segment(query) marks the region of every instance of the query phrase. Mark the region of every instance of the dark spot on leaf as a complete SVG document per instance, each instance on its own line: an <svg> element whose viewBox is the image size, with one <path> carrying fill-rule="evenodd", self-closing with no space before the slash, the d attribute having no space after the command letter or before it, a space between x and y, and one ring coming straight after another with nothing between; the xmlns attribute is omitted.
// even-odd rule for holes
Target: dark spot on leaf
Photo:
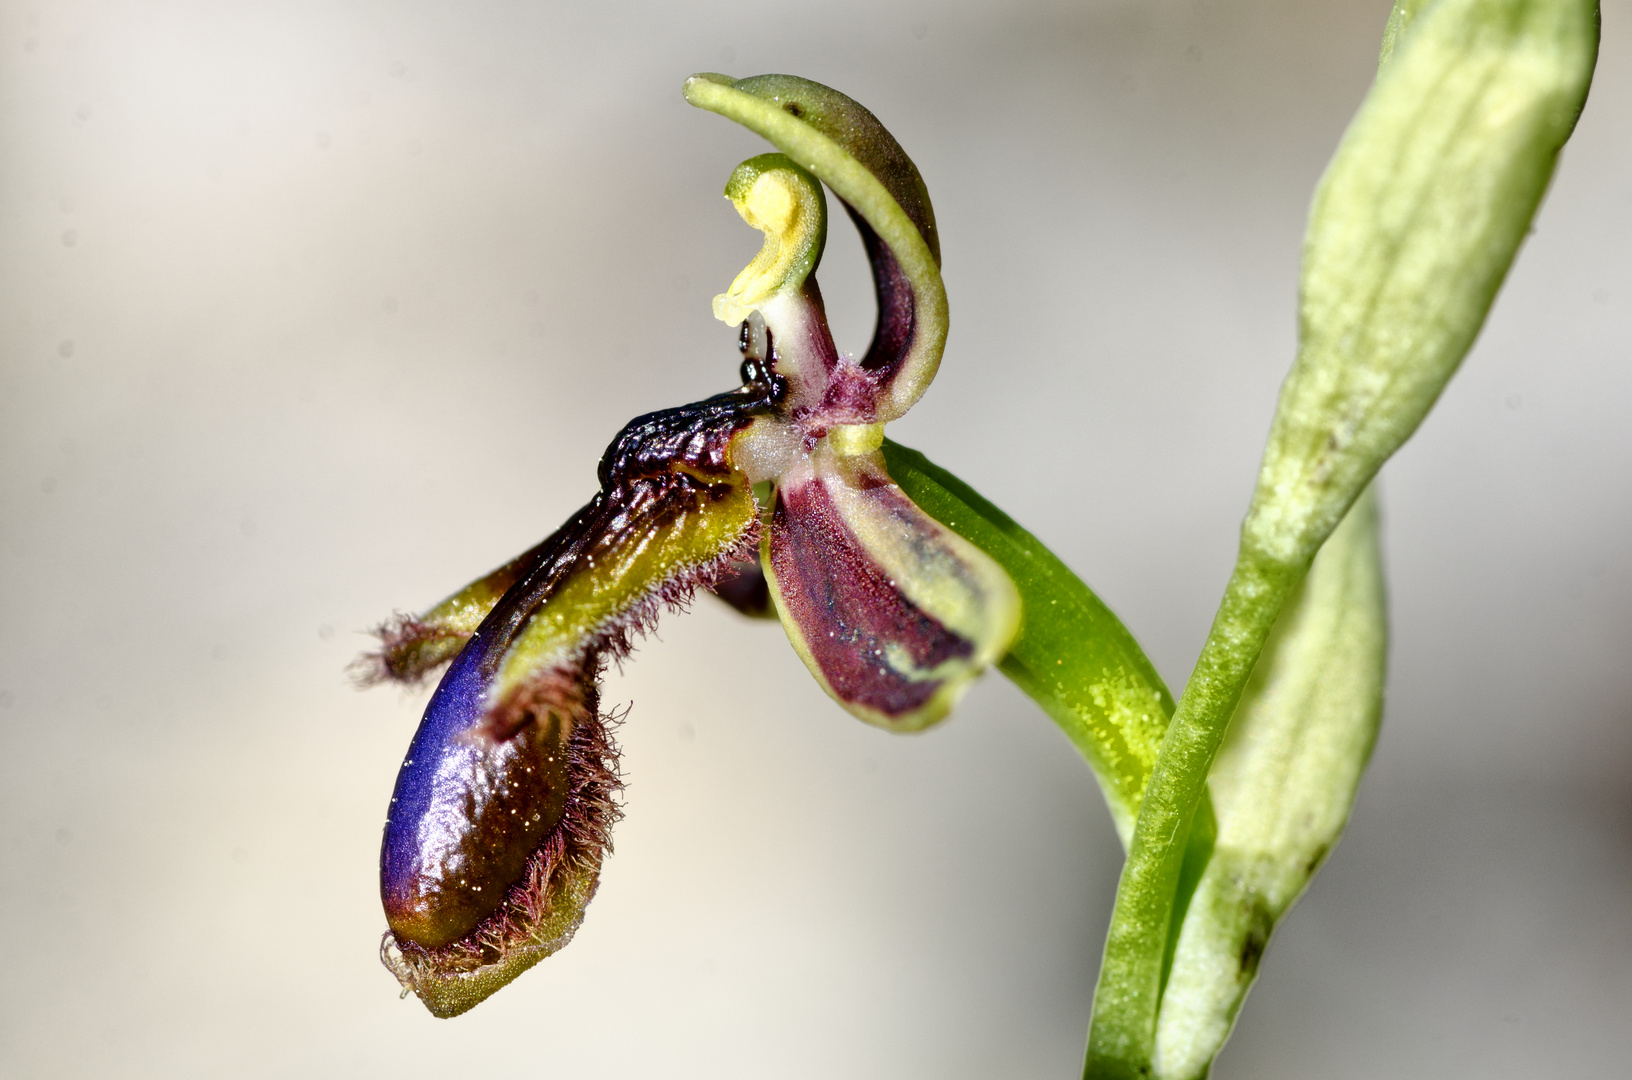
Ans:
<svg viewBox="0 0 1632 1080"><path fill-rule="evenodd" d="M801 118L804 114L804 109L800 104L794 101L790 101L783 104L784 110L796 118Z"/></svg>
<svg viewBox="0 0 1632 1080"><path fill-rule="evenodd" d="M1239 969L1242 979L1249 982L1254 976L1272 931L1274 922L1272 914L1260 902L1254 904L1249 925L1241 947L1239 962Z"/></svg>

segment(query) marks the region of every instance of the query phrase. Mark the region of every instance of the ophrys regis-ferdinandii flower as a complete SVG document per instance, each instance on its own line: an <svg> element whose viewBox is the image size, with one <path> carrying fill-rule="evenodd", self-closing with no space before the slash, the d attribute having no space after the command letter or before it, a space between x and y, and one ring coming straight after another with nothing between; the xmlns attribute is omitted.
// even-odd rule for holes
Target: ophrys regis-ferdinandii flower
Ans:
<svg viewBox="0 0 1632 1080"><path fill-rule="evenodd" d="M416 681L450 660L399 771L382 845L381 887L389 928L381 947L387 967L439 1017L466 1011L570 940L593 893L617 811L617 754L599 710L597 680L604 659L626 654L631 637L704 586L745 607L768 593L794 647L825 690L854 716L892 731L918 731L942 718L975 676L1004 655L1020 624L1016 586L994 560L926 514L891 479L882 452L884 424L906 413L932 380L946 339L946 307L932 207L915 165L871 113L837 91L796 77L702 75L686 82L688 101L742 122L787 152L753 157L734 170L725 191L745 220L765 234L761 252L714 303L716 316L739 329L742 386L704 401L639 417L618 434L600 463L600 493L543 543L417 617L400 617L382 629L383 648L367 660L366 679ZM828 228L823 181L839 196L862 235L880 307L873 341L859 360L837 352L814 276Z"/></svg>

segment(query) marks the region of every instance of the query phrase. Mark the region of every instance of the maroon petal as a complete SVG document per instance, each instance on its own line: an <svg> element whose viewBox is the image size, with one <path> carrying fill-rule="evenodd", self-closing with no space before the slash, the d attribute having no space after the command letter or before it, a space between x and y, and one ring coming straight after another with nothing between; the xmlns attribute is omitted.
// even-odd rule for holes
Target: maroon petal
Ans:
<svg viewBox="0 0 1632 1080"><path fill-rule="evenodd" d="M977 674L1004 654L1019 624L1019 597L1012 583L996 562L922 512L890 479L877 452L845 457L824 440L811 460L786 474L777 486L772 523L761 549L771 590L791 642L827 692L858 718L897 731L918 731L942 718Z"/></svg>

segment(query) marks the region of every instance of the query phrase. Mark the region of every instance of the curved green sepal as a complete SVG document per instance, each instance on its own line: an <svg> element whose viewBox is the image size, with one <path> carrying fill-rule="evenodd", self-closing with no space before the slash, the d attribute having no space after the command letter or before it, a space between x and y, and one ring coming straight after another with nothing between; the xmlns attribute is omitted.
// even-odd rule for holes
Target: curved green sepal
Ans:
<svg viewBox="0 0 1632 1080"><path fill-rule="evenodd" d="M1012 578L1022 598L1021 629L998 667L1057 723L1093 769L1124 844L1131 835L1145 786L1174 706L1174 699L1131 633L1085 583L1028 531L958 478L917 452L886 439L882 448L890 476L920 508L993 558Z"/></svg>
<svg viewBox="0 0 1632 1080"><path fill-rule="evenodd" d="M920 508L994 558L1006 570L1020 592L1023 615L1020 630L999 667L1058 724L1094 770L1124 844L1131 835L1143 791L1174 706L1172 695L1129 631L1087 585L1037 539L966 484L919 453L886 439L883 448L890 476Z"/></svg>
<svg viewBox="0 0 1632 1080"><path fill-rule="evenodd" d="M920 508L994 559L1008 574L1021 596L1021 628L998 668L1047 713L1073 743L1093 770L1125 848L1129 842L1146 787L1175 701L1134 637L1089 587L1036 538L965 483L918 452L885 439L883 450L890 476ZM1171 914L1167 958L1170 962L1189 898L1209 862L1214 838L1213 808L1205 796L1181 845L1184 858Z"/></svg>
<svg viewBox="0 0 1632 1080"><path fill-rule="evenodd" d="M882 337L891 336L891 352L898 346L903 350L877 418L882 423L902 415L922 394L935 374L945 345L948 315L933 212L923 180L905 152L873 114L852 99L822 84L788 75L763 75L739 80L708 72L688 78L682 90L689 104L723 115L758 133L830 187L857 219L881 241L910 288L910 329L902 331L886 298L892 275L873 258L881 303L880 327L872 354Z"/></svg>
<svg viewBox="0 0 1632 1080"><path fill-rule="evenodd" d="M1306 887L1344 830L1381 721L1387 650L1386 602L1375 496L1367 492L1321 550L1299 590L1288 604L1259 661L1212 769L1209 784L1218 819L1215 850L1190 903L1160 1007L1156 1038L1155 1075L1163 1080L1202 1080L1229 1034L1273 928Z"/></svg>

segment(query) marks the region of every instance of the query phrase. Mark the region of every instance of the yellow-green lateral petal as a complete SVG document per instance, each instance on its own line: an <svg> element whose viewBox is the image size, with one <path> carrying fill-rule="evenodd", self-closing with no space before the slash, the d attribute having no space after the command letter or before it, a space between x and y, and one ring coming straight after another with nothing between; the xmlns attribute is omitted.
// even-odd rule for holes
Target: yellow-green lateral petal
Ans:
<svg viewBox="0 0 1632 1080"><path fill-rule="evenodd" d="M473 582L419 615L399 615L376 630L382 648L361 658L353 667L354 675L365 685L386 681L414 683L452 659L507 590L525 574L548 542L544 542Z"/></svg>

